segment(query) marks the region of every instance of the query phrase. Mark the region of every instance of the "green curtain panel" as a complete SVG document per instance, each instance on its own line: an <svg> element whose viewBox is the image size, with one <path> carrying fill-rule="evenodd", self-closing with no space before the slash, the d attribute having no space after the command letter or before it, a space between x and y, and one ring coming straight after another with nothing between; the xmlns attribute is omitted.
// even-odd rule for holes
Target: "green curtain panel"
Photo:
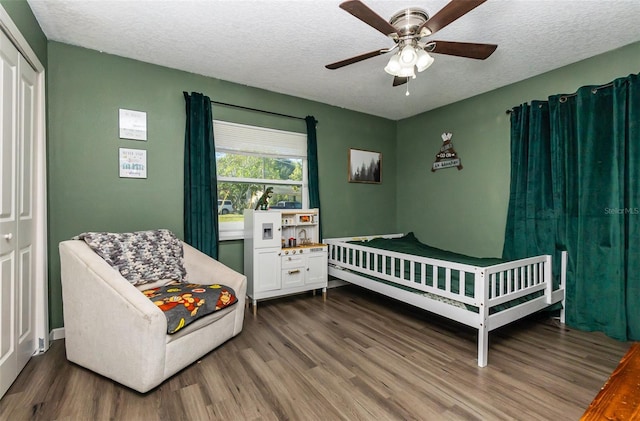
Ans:
<svg viewBox="0 0 640 421"><path fill-rule="evenodd" d="M525 104L511 112L511 181L509 205L503 257L507 259L516 259L539 254L555 254L556 248L555 224L551 178L551 168L549 120L549 107L547 103L536 101L529 105Z"/></svg>
<svg viewBox="0 0 640 421"><path fill-rule="evenodd" d="M568 324L583 330L599 330L618 340L640 340L640 87L637 74L614 81L604 87L582 87L573 95L554 95L546 102L537 102L517 107L511 117L512 168L510 197L504 253L505 257L520 257L538 252L555 253L555 249L566 249L568 253L566 315Z"/></svg>
<svg viewBox="0 0 640 421"><path fill-rule="evenodd" d="M318 170L317 139L316 128L317 120L312 116L306 116L305 118L307 130L307 150L309 193L309 207L320 209L319 180ZM319 223L319 234L321 240L322 238L322 227ZM322 215L320 219L322 221Z"/></svg>
<svg viewBox="0 0 640 421"><path fill-rule="evenodd" d="M213 122L210 98L199 93L184 93L186 108L186 120L184 162L184 222L185 242L213 258L218 259L218 240L217 185L215 151L213 132Z"/></svg>

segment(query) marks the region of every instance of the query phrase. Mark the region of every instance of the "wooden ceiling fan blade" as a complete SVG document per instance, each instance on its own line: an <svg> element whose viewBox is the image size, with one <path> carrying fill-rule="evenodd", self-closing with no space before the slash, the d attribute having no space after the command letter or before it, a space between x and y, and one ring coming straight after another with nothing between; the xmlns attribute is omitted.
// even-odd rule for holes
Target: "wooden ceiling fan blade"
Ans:
<svg viewBox="0 0 640 421"><path fill-rule="evenodd" d="M380 16L359 0L347 0L338 6L362 21L385 35L390 36L396 33L396 29L386 20Z"/></svg>
<svg viewBox="0 0 640 421"><path fill-rule="evenodd" d="M385 49L381 49L363 54L343 60L333 63L326 65L325 67L332 70L336 69L370 58L386 53L389 50Z"/></svg>
<svg viewBox="0 0 640 421"><path fill-rule="evenodd" d="M408 83L409 77L401 77L395 76L393 80L393 86L399 86Z"/></svg>
<svg viewBox="0 0 640 421"><path fill-rule="evenodd" d="M432 53L443 54L476 59L483 60L487 58L499 47L495 44L470 43L460 42L438 41L431 41L425 48L426 51Z"/></svg>
<svg viewBox="0 0 640 421"><path fill-rule="evenodd" d="M429 30L431 35L433 34L485 2L487 0L453 0L444 7L424 23L419 29L417 33L419 33L425 28Z"/></svg>

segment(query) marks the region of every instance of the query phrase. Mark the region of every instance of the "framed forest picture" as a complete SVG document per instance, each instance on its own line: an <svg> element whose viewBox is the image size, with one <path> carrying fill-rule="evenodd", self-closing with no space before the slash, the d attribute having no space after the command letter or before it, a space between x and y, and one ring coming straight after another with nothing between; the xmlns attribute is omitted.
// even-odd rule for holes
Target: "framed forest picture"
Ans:
<svg viewBox="0 0 640 421"><path fill-rule="evenodd" d="M356 149L349 149L348 162L348 181L358 183L381 183L382 157L382 153Z"/></svg>

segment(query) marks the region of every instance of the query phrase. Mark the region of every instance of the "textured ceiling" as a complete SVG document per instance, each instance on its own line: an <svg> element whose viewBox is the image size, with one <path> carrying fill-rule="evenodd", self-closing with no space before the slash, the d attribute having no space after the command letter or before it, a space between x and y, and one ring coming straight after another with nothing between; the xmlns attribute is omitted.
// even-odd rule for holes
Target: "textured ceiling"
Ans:
<svg viewBox="0 0 640 421"><path fill-rule="evenodd" d="M27 0L48 39L303 98L396 120L414 115L522 80L640 40L640 0L490 0L436 33L431 39L499 44L496 52L484 61L434 54L435 63L408 84L410 95L405 96L405 86L391 87L392 78L383 70L389 55L378 56L337 70L325 69L326 64L394 45L391 40L338 7L340 0L119 0ZM392 1L363 0L365 4L386 19L404 7L421 7L432 15L447 4L448 0L422 0ZM215 99L215 92L204 93Z"/></svg>

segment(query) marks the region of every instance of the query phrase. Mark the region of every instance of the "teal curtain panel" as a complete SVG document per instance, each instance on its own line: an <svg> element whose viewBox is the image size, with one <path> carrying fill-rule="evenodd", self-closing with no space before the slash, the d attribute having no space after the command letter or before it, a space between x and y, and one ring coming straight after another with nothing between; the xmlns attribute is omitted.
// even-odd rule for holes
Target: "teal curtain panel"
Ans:
<svg viewBox="0 0 640 421"><path fill-rule="evenodd" d="M316 128L317 120L312 116L306 116L305 119L307 130L307 150L309 193L309 208L316 208L320 210L319 179L318 170L317 137ZM319 223L319 238L322 239L322 227ZM320 220L322 220L322 214L320 211Z"/></svg>
<svg viewBox="0 0 640 421"><path fill-rule="evenodd" d="M217 185L215 151L213 132L213 122L210 98L199 93L184 93L186 108L186 120L184 158L184 233L186 242L214 259L218 259L219 245L218 241L219 235L217 207Z"/></svg>
<svg viewBox="0 0 640 421"><path fill-rule="evenodd" d="M557 250L565 248L568 252L566 315L568 325L584 330L601 331L618 340L640 340L640 83L637 75L631 75L600 87L587 86L580 88L575 94L550 96L547 101L539 101L516 107L511 115L511 187L503 256L512 258L541 253L553 254L557 259Z"/></svg>

